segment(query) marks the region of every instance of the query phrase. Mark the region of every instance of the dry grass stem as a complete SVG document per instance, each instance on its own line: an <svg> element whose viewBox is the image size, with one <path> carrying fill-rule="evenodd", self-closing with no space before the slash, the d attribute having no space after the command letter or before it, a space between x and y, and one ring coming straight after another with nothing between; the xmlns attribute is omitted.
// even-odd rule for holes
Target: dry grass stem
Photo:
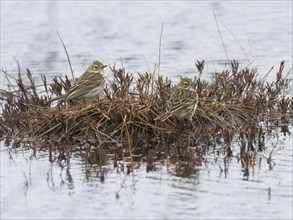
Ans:
<svg viewBox="0 0 293 220"><path fill-rule="evenodd" d="M60 95L69 89L74 81L67 77L54 79L52 84L48 83L45 76L41 76L42 85L44 93L40 94L30 71L27 69L27 86L20 75L15 81L15 91L0 90L0 96L2 100L2 111L0 119L0 137L13 147L26 146L33 148L48 149L50 153L58 151L63 155L68 155L68 148L72 152L80 151L95 152L98 156L93 157L87 156L93 161L102 161L101 157L102 152L112 153L119 159L128 157L131 161L132 171L137 155L142 159L146 157L147 161L166 158L182 158L194 150L200 155L217 145L223 146L223 150L227 156L233 155L232 142L237 141L241 147L241 157L245 166L255 162L255 154L248 153L256 149L263 150L265 146L265 134L270 134L273 129L280 128L283 134L289 133L288 125L292 123L293 109L293 99L286 91L292 89L289 85L291 79L283 77L284 62L281 62L275 81L269 83L262 79L258 79L257 69L240 69L237 61L232 61L230 70L215 73L211 82L205 81L196 76L195 86L199 96L199 105L191 123L171 118L163 122L153 120L159 115L165 112L166 103L174 86L171 81L158 74L152 73L139 73L137 79L123 68L112 67L113 79L106 87L104 96L99 99L89 103L84 102L74 103L59 103L54 107L47 101L54 97ZM201 76L204 67L205 61L197 61L196 66ZM8 73L3 71L7 78L10 78ZM154 167L148 161L148 167Z"/></svg>

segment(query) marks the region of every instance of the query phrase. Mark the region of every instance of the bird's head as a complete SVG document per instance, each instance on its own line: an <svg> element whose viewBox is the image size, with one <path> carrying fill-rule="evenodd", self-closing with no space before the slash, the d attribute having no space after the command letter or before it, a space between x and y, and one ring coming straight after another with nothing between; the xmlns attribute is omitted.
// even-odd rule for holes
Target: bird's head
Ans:
<svg viewBox="0 0 293 220"><path fill-rule="evenodd" d="M192 87L193 82L192 79L188 78L184 77L186 78L181 78L181 80L178 84L177 87L184 89L188 89Z"/></svg>
<svg viewBox="0 0 293 220"><path fill-rule="evenodd" d="M97 60L95 61L89 66L88 70L94 72L101 72L101 70L102 70L106 67L108 66L106 65L102 65L104 64Z"/></svg>

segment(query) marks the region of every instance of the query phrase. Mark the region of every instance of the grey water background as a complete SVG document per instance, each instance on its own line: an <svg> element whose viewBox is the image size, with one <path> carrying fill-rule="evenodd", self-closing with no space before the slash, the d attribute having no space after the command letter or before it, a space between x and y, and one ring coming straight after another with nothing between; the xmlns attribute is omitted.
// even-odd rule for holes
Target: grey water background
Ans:
<svg viewBox="0 0 293 220"><path fill-rule="evenodd" d="M120 66L122 61L125 69L134 73L152 70L158 61L159 43L162 22L164 25L161 52L161 72L176 82L183 75L193 77L196 72L194 63L196 59L205 59L207 64L204 71L203 78L210 79L213 73L228 68L227 57L219 35L213 12L216 14L229 59L237 59L242 67L248 66L258 68L261 78L274 66L268 80L273 80L280 61L285 60L285 73L289 72L292 65L292 1L158 1L154 2L108 1L1 1L1 67L12 75L17 74L17 66L11 55L20 62L21 72L25 73L26 67L31 70L36 81L40 80L40 74L45 74L49 80L56 76L71 75L66 56L56 32L60 33L66 45L76 76L81 75L85 69L94 59L99 59L106 64ZM158 163L156 171L146 173L144 163L136 169L133 176L113 169L113 164L105 165L105 181L101 182L99 176L100 171L98 167L86 168L81 158L72 158L71 167L68 173L57 164L50 164L46 152L38 153L36 158L30 159L31 151L13 151L9 153L8 149L1 141L1 219L98 219L131 219L135 218L162 219L292 219L293 191L293 167L292 135L283 136L277 133L278 138L272 138L267 141L268 150L259 153L254 172L250 169L249 180L243 180L243 168L238 160L239 146L235 143L234 156L229 163L228 172L222 172L224 165L224 155L209 155L209 163L197 167L198 172L187 178L175 176L174 165L164 161ZM275 166L271 169L265 160L276 144L276 150L273 157ZM0 88L6 88L7 82L0 73ZM106 69L107 78L111 78L110 70Z"/></svg>
<svg viewBox="0 0 293 220"><path fill-rule="evenodd" d="M215 70L221 71L227 61L227 57L219 35L213 12L216 14L221 32L229 58L239 60L242 67L249 65L258 68L261 74L267 73L272 66L278 67L280 61L285 60L287 71L292 65L292 1L224 1L220 2L190 1L160 1L150 2L112 1L108 2L100 1L40 1L1 1L1 52L6 52L16 57L23 71L28 68L36 75L42 73L50 76L70 73L69 67L64 50L58 37L56 31L60 33L65 43L76 75L80 75L93 59L98 59L106 64L119 65L121 57L125 68L134 73L148 71L146 61L151 71L158 60L158 53L161 24L164 24L161 53L161 72L175 80L180 75L191 75L196 73L194 63L196 59L205 59L207 63L206 72L212 74ZM9 55L1 53L1 66L11 72L16 72L17 66ZM209 78L208 74L203 76Z"/></svg>

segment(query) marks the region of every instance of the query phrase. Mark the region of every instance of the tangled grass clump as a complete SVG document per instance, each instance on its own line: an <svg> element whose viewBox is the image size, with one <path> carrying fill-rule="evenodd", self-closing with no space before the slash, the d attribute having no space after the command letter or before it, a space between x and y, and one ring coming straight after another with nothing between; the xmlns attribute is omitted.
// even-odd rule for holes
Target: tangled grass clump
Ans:
<svg viewBox="0 0 293 220"><path fill-rule="evenodd" d="M48 84L45 76L41 77L45 93L39 94L31 73L28 69L26 74L31 85L25 85L20 75L16 82L18 88L13 91L0 91L3 101L0 119L0 136L5 139L7 144L13 147L25 146L34 149L44 149L49 151L51 156L53 152L58 152L62 155L68 155L74 152L80 151L84 153L90 163L94 161L101 161L101 152L114 154L116 159L130 157L131 161L138 160L152 161L156 159L167 158L183 158L187 156L190 149L195 149L198 155L202 155L210 149L220 145L222 153L229 156L234 155L231 146L233 141L237 140L241 147L241 155L245 158L250 151L263 150L265 146L265 135L270 133L273 129L280 127L283 133L289 133L288 124L292 121L293 103L292 96L288 95L290 80L283 76L284 61L281 64L274 82L266 83L265 78L259 79L257 70L245 68L240 70L237 62L232 61L230 70L215 73L211 82L195 78L195 87L199 96L199 105L191 123L180 122L175 119L169 119L164 122L154 121L156 117L165 112L165 105L169 98L173 86L170 80L159 75L150 73L139 73L137 79L123 68L117 69L114 65L111 69L114 78L106 87L104 96L90 103L59 103L53 107L48 101L51 97L61 95L63 91L68 91L73 82L66 75L64 79L55 77L52 84ZM196 65L199 72L202 73L205 63L197 61Z"/></svg>

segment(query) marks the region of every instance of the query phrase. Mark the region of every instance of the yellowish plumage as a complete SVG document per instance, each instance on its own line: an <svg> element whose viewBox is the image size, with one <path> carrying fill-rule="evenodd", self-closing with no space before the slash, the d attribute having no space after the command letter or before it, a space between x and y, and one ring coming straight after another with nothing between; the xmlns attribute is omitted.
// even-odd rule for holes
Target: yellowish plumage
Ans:
<svg viewBox="0 0 293 220"><path fill-rule="evenodd" d="M95 98L98 97L105 87L105 81L104 72L103 70L106 66L101 63L101 62L97 60L92 63L84 73L73 85L67 93L61 96L51 99L50 102L52 102L56 100L63 99L67 101L72 100L81 100L83 99L90 100Z"/></svg>
<svg viewBox="0 0 293 220"><path fill-rule="evenodd" d="M172 93L170 99L167 104L166 112L154 119L164 121L168 119L170 117L174 117L178 119L186 119L191 120L195 113L198 103L198 95L196 91L193 87L193 83L192 79L188 78L182 78L180 82L177 84Z"/></svg>

